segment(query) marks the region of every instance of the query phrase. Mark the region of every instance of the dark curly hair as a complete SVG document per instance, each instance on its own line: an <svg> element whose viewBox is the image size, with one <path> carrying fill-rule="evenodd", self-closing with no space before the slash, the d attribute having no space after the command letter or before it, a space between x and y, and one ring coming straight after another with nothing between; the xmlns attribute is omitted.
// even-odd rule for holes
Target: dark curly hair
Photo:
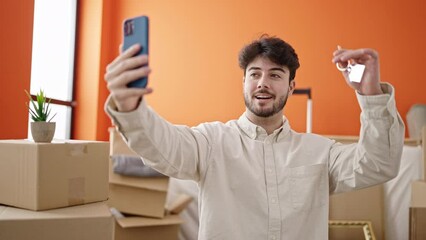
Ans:
<svg viewBox="0 0 426 240"><path fill-rule="evenodd" d="M275 37L270 37L267 35L262 35L260 38L247 45L240 51L239 56L239 64L240 68L244 70L244 75L248 65L257 57L260 56L268 58L272 62L281 66L287 66L290 71L290 75L289 79L290 81L294 79L296 74L296 71L300 66L297 54L291 45L279 38Z"/></svg>

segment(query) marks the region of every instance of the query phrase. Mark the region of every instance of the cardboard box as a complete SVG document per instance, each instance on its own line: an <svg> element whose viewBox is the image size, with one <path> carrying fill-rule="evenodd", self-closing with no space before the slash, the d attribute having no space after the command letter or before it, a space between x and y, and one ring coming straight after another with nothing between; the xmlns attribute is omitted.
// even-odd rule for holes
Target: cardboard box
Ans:
<svg viewBox="0 0 426 240"><path fill-rule="evenodd" d="M382 184L356 191L354 191L332 195L330 198L330 209L329 220L349 220L368 221L372 222L373 231L377 240L381 240L384 239L384 203L383 185ZM329 240L340 239L360 239L359 236L363 236L363 232L362 229L344 228L331 228L329 232Z"/></svg>
<svg viewBox="0 0 426 240"><path fill-rule="evenodd" d="M426 239L426 227L425 229L426 223L426 182L422 181L413 181L411 187L411 199L409 217L409 240L421 240Z"/></svg>
<svg viewBox="0 0 426 240"><path fill-rule="evenodd" d="M144 178L136 177L132 177L115 174L112 169L112 162L110 159L110 172L109 176L110 188L108 205L115 208L121 212L131 214L151 217L162 218L165 216L165 208L169 179L166 177L148 177ZM119 133L115 128L110 128L110 155L120 155L137 156L126 144Z"/></svg>
<svg viewBox="0 0 426 240"><path fill-rule="evenodd" d="M0 204L35 210L45 210L107 200L108 196L108 161L109 146L107 142L68 141L58 141L50 143L35 143L29 140L0 140Z"/></svg>
<svg viewBox="0 0 426 240"><path fill-rule="evenodd" d="M178 238L179 227L182 221L178 215L167 215L162 219L135 217L136 216L121 218L116 218L115 229L115 240L138 240L142 239L147 240L177 240Z"/></svg>
<svg viewBox="0 0 426 240"><path fill-rule="evenodd" d="M152 178L142 178L122 176L111 172L110 177L110 188L108 205L115 208L121 212L131 214L151 217L162 218L165 216L165 208L168 186L169 178L162 177Z"/></svg>
<svg viewBox="0 0 426 240"><path fill-rule="evenodd" d="M423 158L423 181L426 181L426 126L425 124L422 128L422 142Z"/></svg>
<svg viewBox="0 0 426 240"><path fill-rule="evenodd" d="M409 216L410 220L409 221L410 230L409 231L409 239L412 240L422 240L426 239L426 208L412 207L410 209Z"/></svg>
<svg viewBox="0 0 426 240"><path fill-rule="evenodd" d="M113 240L114 219L105 203L101 202L65 208L37 212L33 211L4 206L0 206L0 239L5 240L59 240L93 240L97 239L108 240Z"/></svg>
<svg viewBox="0 0 426 240"><path fill-rule="evenodd" d="M413 207L422 208L426 208L426 182L422 181L413 181L411 187L411 201L410 206Z"/></svg>

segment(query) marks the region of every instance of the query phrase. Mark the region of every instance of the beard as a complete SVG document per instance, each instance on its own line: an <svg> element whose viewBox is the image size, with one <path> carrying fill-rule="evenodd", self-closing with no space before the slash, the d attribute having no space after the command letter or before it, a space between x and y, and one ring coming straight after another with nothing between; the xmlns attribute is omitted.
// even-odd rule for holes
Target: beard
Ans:
<svg viewBox="0 0 426 240"><path fill-rule="evenodd" d="M245 106L256 116L265 118L270 117L274 115L282 110L286 104L288 98L288 94L279 98L278 101L274 102L272 108L265 109L259 108L256 107L252 99L246 94L244 94Z"/></svg>

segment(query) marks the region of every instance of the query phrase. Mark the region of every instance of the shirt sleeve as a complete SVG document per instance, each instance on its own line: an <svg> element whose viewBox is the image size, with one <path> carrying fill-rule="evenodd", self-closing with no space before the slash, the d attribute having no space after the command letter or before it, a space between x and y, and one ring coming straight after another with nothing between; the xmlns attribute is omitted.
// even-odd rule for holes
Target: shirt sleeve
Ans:
<svg viewBox="0 0 426 240"><path fill-rule="evenodd" d="M184 179L199 181L201 175L211 151L210 142L206 133L202 127L192 128L180 125L173 125L162 118L149 107L143 99L136 110L129 112L116 112L113 100L109 97L105 106L105 110L112 120L114 124L130 148L143 158L144 163L167 176Z"/></svg>
<svg viewBox="0 0 426 240"><path fill-rule="evenodd" d="M339 143L334 143L331 147L329 158L330 189L330 193L346 192L351 190L364 188L387 181L393 178L398 174L404 141L405 127L403 122L396 108L395 100L394 89L390 84L382 83L383 94L371 96L364 96L357 93L357 98L361 108L361 124L360 135L358 143L346 145Z"/></svg>

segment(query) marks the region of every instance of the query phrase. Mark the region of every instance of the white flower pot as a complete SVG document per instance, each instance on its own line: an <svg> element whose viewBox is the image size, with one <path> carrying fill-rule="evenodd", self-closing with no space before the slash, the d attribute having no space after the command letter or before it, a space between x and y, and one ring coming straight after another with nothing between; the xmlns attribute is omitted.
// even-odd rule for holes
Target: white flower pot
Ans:
<svg viewBox="0 0 426 240"><path fill-rule="evenodd" d="M46 143L50 143L52 141L55 131L56 123L54 122L31 122L31 131L34 142Z"/></svg>

